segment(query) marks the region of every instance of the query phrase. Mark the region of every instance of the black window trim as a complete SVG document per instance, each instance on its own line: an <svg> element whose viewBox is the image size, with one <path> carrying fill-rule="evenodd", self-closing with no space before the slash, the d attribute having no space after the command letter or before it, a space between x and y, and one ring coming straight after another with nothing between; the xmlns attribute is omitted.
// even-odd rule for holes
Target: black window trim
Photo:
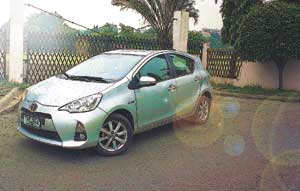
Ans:
<svg viewBox="0 0 300 191"><path fill-rule="evenodd" d="M173 74L174 72L175 78L178 78L186 76L193 75L195 73L196 69L196 62L194 58L188 56L182 55L184 54L172 53L167 53L166 56L168 61L172 67L172 72ZM193 72L183 75L177 75L176 68L174 64L170 55L176 55L180 57L183 57L187 59L193 60L194 64L194 67Z"/></svg>
<svg viewBox="0 0 300 191"><path fill-rule="evenodd" d="M134 79L141 69L153 59L155 59L157 57L163 56L166 60L167 63L170 70L170 74L171 74L170 78L167 79L162 81L157 81L157 85L158 84L162 82L169 81L167 80L172 80L176 78L176 74L174 69L175 69L173 65L168 59L167 53L160 53L162 54L158 54L152 57L139 68L135 74L134 74L132 79Z"/></svg>

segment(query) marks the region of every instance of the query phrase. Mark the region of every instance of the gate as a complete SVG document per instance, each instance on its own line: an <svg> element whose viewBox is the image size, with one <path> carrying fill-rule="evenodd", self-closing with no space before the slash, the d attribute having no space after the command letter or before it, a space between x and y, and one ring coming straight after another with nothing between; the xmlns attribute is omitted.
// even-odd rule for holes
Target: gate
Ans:
<svg viewBox="0 0 300 191"><path fill-rule="evenodd" d="M207 54L207 69L211 76L216 77L226 78L235 79L239 77L242 64L242 60L239 57L236 51L229 49L208 49Z"/></svg>

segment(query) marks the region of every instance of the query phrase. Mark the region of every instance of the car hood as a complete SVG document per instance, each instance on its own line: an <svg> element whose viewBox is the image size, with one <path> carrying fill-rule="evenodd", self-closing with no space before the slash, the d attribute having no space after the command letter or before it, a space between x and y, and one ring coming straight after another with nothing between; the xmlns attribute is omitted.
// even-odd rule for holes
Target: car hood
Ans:
<svg viewBox="0 0 300 191"><path fill-rule="evenodd" d="M28 101L35 101L41 104L51 106L62 106L70 102L80 98L98 93L113 85L113 83L101 83L87 82L62 79L55 77L50 78L30 87L27 94L25 99Z"/></svg>

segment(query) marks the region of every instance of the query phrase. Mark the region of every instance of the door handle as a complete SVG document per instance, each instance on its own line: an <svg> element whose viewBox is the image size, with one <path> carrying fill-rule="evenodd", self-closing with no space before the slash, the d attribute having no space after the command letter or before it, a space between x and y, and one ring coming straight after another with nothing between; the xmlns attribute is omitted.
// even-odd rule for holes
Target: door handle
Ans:
<svg viewBox="0 0 300 191"><path fill-rule="evenodd" d="M168 87L168 91L174 92L176 90L176 86L175 85L171 85Z"/></svg>
<svg viewBox="0 0 300 191"><path fill-rule="evenodd" d="M197 76L193 79L197 82L199 82L203 79L202 78L201 76Z"/></svg>

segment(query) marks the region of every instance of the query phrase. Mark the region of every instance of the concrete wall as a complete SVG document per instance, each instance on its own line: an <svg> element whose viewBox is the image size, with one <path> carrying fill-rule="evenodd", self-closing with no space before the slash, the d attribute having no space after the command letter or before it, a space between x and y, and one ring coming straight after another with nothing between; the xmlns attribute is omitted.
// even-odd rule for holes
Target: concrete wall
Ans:
<svg viewBox="0 0 300 191"><path fill-rule="evenodd" d="M208 43L204 43L203 45L202 56L202 64L204 67L205 69L207 66L207 52L209 48L210 47Z"/></svg>
<svg viewBox="0 0 300 191"><path fill-rule="evenodd" d="M211 77L211 80L217 83L228 83L238 87L251 86L260 86L264 88L271 89L278 89L278 70L275 63L271 62L262 63L250 62L243 62L241 69L240 76L236 79L231 79L215 77ZM284 71L284 89L291 90L295 90L300 91L300 61L290 61L287 65Z"/></svg>
<svg viewBox="0 0 300 191"><path fill-rule="evenodd" d="M9 54L9 64L8 71L9 81L12 82L22 83L23 81L23 36L24 14L24 0L11 0L10 3L10 33Z"/></svg>
<svg viewBox="0 0 300 191"><path fill-rule="evenodd" d="M287 66L284 72L284 87L287 89L296 90L300 91L300 61L291 61Z"/></svg>

